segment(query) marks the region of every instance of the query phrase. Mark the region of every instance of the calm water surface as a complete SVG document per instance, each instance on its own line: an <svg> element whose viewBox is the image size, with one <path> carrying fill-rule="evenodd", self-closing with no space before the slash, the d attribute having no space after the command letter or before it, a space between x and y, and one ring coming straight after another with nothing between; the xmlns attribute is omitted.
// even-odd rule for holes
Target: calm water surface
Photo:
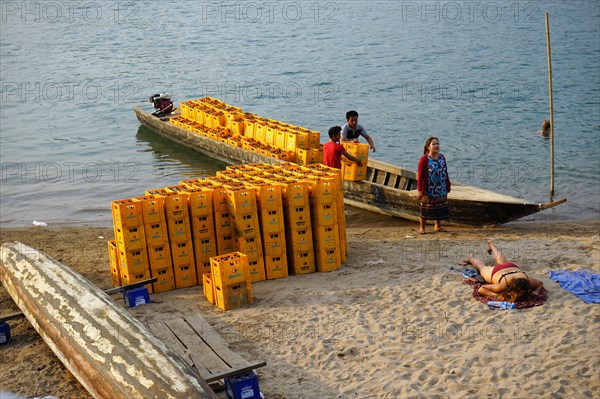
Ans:
<svg viewBox="0 0 600 399"><path fill-rule="evenodd" d="M149 107L148 95L167 90L177 102L212 95L254 113L321 131L323 142L329 126L343 124L346 110L358 109L361 121L378 145L374 158L414 169L428 135L439 137L454 180L537 202L548 202L550 141L534 133L549 115L544 11L550 14L554 83L556 198L568 197L568 203L530 218L545 220L587 219L600 217L600 187L598 183L600 138L600 3L594 0L506 2L303 1L285 2L144 1L117 2L2 2L0 49L1 115L1 182L0 221L2 226L29 225L35 220L55 224L111 225L110 200L142 195L145 190L175 184L182 179L213 174L225 165L169 142L140 127L131 109L136 106Z"/></svg>

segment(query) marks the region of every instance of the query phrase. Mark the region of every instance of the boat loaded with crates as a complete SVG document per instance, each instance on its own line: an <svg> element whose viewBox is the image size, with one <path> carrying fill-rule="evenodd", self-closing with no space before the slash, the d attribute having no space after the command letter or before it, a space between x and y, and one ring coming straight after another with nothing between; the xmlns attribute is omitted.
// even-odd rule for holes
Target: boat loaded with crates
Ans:
<svg viewBox="0 0 600 399"><path fill-rule="evenodd" d="M214 158L232 164L293 162L300 164L311 164L322 162L322 149L319 132L262 117L210 97L182 102L179 108L174 107L169 96L160 94L150 98L156 109L148 112L136 106L134 112L142 125L163 137ZM415 221L419 219L416 173L398 166L368 158L362 171L356 164L344 162L342 171L344 178L342 184L345 203L358 208ZM501 193L453 182L452 190L448 196L450 215L449 225L478 226L490 226L507 223L566 202L562 199L548 203L533 203Z"/></svg>

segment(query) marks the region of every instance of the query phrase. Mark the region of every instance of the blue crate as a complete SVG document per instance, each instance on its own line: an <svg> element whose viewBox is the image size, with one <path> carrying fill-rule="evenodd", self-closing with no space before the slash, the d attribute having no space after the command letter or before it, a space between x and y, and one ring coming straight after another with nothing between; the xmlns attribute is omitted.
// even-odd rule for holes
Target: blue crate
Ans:
<svg viewBox="0 0 600 399"><path fill-rule="evenodd" d="M10 330L10 327L7 322L3 322L1 323L0 324L0 345L7 345L11 338Z"/></svg>
<svg viewBox="0 0 600 399"><path fill-rule="evenodd" d="M141 287L125 291L124 294L124 299L126 306L133 307L145 304L150 303L150 299L147 287L143 286L145 287Z"/></svg>
<svg viewBox="0 0 600 399"><path fill-rule="evenodd" d="M251 371L229 378L225 378L225 386L227 399L261 399L261 394L259 388L257 375Z"/></svg>

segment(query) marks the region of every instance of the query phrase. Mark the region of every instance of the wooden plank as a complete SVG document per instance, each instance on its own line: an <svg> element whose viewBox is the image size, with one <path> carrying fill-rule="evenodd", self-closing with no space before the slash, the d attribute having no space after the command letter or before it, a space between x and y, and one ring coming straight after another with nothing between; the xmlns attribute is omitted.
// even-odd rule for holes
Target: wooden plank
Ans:
<svg viewBox="0 0 600 399"><path fill-rule="evenodd" d="M247 365L248 363L242 356L230 350L230 349L226 342L201 315L197 314L192 315L186 315L185 319L187 322L196 332L217 354L230 367L239 367Z"/></svg>
<svg viewBox="0 0 600 399"><path fill-rule="evenodd" d="M117 293L123 292L126 290L133 289L158 281L157 277L153 277L155 278L152 278L137 282L123 286L119 287L117 287L105 290L104 292L109 295Z"/></svg>
<svg viewBox="0 0 600 399"><path fill-rule="evenodd" d="M197 361L212 373L229 368L229 367L220 357L216 355L212 348L206 344L190 326L182 319L173 319L166 322L167 325L188 350L191 358L196 365Z"/></svg>
<svg viewBox="0 0 600 399"><path fill-rule="evenodd" d="M266 362L262 361L263 362L256 362L249 364L246 366L242 366L234 368L211 374L205 377L204 378L207 383L210 383L226 378L241 374L245 372L253 370L257 368L266 366Z"/></svg>
<svg viewBox="0 0 600 399"><path fill-rule="evenodd" d="M193 366L194 364L192 360L189 357L188 351L166 325L163 321L159 323L152 323L148 324L148 326L152 332L168 346L178 354L188 365Z"/></svg>
<svg viewBox="0 0 600 399"><path fill-rule="evenodd" d="M6 322L8 321L21 319L25 317L25 315L21 312L14 312L0 317L0 323Z"/></svg>
<svg viewBox="0 0 600 399"><path fill-rule="evenodd" d="M32 325L62 362L94 398L108 399L121 398L217 398L207 383L197 376L191 368L129 312L86 279L68 267L40 252L21 243L4 243L0 248L0 278L7 291Z"/></svg>

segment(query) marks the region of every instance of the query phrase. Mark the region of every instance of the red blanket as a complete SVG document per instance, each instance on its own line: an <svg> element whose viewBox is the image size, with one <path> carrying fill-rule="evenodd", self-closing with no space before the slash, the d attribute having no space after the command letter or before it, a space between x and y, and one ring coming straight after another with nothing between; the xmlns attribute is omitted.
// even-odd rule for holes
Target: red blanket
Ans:
<svg viewBox="0 0 600 399"><path fill-rule="evenodd" d="M531 307L535 306L539 306L546 302L549 296L549 292L544 288L542 288L537 296L531 293L521 300L515 303L516 308L519 309ZM492 299L479 293L478 290L483 284L473 280L469 279L465 279L465 283L473 287L473 297L477 300L485 304L486 304Z"/></svg>

